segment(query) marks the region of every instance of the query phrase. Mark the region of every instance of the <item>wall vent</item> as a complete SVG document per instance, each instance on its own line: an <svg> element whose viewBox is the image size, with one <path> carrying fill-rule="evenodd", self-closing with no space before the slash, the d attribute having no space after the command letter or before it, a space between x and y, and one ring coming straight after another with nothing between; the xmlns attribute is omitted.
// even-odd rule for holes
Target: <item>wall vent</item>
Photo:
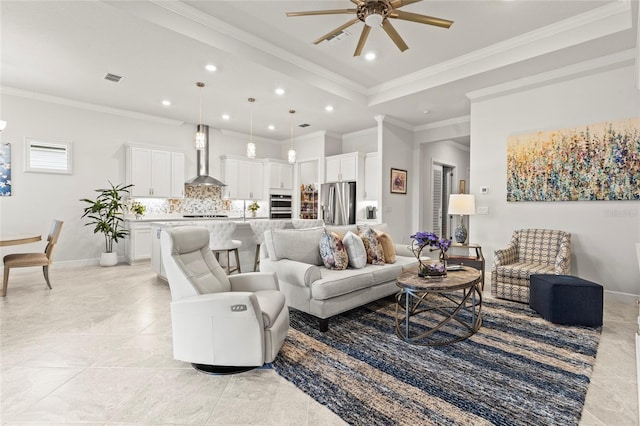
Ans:
<svg viewBox="0 0 640 426"><path fill-rule="evenodd" d="M311 126L309 125L311 124L304 123L303 124L299 124L299 127L303 128Z"/></svg>
<svg viewBox="0 0 640 426"><path fill-rule="evenodd" d="M104 77L104 79L112 82L119 83L120 81L123 77L110 73L106 73Z"/></svg>

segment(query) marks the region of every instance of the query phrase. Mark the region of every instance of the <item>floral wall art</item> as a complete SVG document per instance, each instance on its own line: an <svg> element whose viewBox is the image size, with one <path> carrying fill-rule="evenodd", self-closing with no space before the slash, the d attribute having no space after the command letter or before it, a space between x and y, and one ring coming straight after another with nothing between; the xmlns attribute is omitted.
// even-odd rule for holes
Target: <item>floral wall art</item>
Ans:
<svg viewBox="0 0 640 426"><path fill-rule="evenodd" d="M9 143L0 144L0 196L11 196L11 146Z"/></svg>
<svg viewBox="0 0 640 426"><path fill-rule="evenodd" d="M640 200L640 117L623 120L593 124L582 127L540 132L509 137L507 141L507 201L569 201L592 200Z"/></svg>

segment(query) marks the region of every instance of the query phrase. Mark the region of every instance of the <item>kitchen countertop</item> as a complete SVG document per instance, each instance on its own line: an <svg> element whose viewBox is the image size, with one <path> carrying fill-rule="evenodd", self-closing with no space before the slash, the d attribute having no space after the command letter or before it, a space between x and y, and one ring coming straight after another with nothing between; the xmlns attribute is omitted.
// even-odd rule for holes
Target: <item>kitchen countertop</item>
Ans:
<svg viewBox="0 0 640 426"><path fill-rule="evenodd" d="M248 217L246 218L242 216L228 217L206 217L202 218L184 217L181 215L176 215L169 214L165 215L146 215L140 219L136 219L135 216L129 215L125 215L124 220L126 221L139 223L140 222L163 222L186 221L208 221L215 220L232 221L242 223L252 220L263 219L270 219L267 217Z"/></svg>

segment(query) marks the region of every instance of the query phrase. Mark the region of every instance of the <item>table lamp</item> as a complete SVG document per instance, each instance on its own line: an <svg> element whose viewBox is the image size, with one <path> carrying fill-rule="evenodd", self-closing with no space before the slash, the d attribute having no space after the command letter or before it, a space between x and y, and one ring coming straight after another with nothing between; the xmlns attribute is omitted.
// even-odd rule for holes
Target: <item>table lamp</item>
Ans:
<svg viewBox="0 0 640 426"><path fill-rule="evenodd" d="M458 226L455 230L455 240L459 243L463 243L466 241L468 233L464 223L464 215L471 215L475 214L475 196L471 194L450 194L448 210L448 214L453 215L459 215L460 218Z"/></svg>

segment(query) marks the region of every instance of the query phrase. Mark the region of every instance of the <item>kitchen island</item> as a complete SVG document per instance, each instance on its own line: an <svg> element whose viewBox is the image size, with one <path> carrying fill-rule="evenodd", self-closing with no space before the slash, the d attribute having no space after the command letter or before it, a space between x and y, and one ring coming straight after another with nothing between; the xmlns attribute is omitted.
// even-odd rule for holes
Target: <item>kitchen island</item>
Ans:
<svg viewBox="0 0 640 426"><path fill-rule="evenodd" d="M135 246L128 250L127 259L128 263L134 263L151 260L152 269L162 278L166 280L161 256L160 237L163 229L178 226L200 226L205 227L213 221L233 221L238 225L232 236L233 239L242 241L242 245L239 250L241 268L243 272L252 272L256 245L249 222L253 220L267 219L266 217L246 218L234 218L230 217L222 218L191 218L173 217L171 218L152 218L129 221L128 225L132 231L130 238L130 243L135 243ZM141 247L137 254L142 256L135 257L137 245ZM145 260L143 249L148 251Z"/></svg>

